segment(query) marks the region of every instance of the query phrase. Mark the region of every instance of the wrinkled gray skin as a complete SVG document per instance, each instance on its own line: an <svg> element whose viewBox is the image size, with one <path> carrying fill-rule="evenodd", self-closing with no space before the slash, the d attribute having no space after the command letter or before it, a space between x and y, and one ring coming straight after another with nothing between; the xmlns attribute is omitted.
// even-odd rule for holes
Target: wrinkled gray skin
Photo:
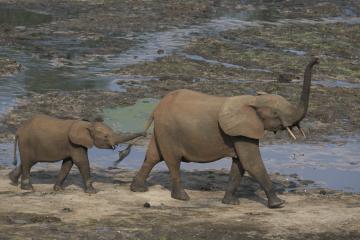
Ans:
<svg viewBox="0 0 360 240"><path fill-rule="evenodd" d="M63 160L62 166L56 182L54 186L55 191L61 190L65 179L74 164L78 167L84 182L86 193L95 193L90 176L90 170L87 152L88 148L95 146L104 149L114 149L116 145L144 135L144 133L136 133L127 135L115 133L112 129L100 122L91 122L80 120L54 118L44 115L35 115L18 129L16 133L16 139L14 145L14 163L16 166L16 147L18 142L21 161L20 165L8 174L12 184L17 185L19 176L21 176L21 188L25 190L32 190L33 187L30 181L30 170L33 165L38 162L53 162Z"/></svg>
<svg viewBox="0 0 360 240"><path fill-rule="evenodd" d="M295 138L290 129L296 125L300 130L299 122L306 116L309 99L311 80L311 74L313 66L318 63L318 58L313 58L306 68L304 78L303 89L299 103L295 106L279 95L265 94L257 96L246 95L230 97L218 97L188 90L178 90L170 93L163 98L152 114L147 124L146 130L154 120L154 133L148 147L144 163L131 184L131 191L147 191L145 182L152 168L163 159L169 168L172 182L172 197L181 200L189 200L189 196L185 192L180 179L180 161L204 163L215 161L229 156L234 160L231 167L229 184L222 202L226 204L239 204L238 200L234 194L245 170L256 179L264 190L268 199L268 208L276 208L282 206L285 202L277 197L261 157L259 147L259 141L264 135L265 130L271 131L286 130Z"/></svg>

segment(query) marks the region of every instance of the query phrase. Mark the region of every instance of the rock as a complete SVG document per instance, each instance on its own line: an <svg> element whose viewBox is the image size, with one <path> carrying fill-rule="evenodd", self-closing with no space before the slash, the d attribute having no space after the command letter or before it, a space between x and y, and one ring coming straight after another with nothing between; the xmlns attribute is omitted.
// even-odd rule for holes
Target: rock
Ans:
<svg viewBox="0 0 360 240"><path fill-rule="evenodd" d="M322 189L322 190L319 191L319 194L324 195L328 194L327 193L327 191Z"/></svg>
<svg viewBox="0 0 360 240"><path fill-rule="evenodd" d="M298 184L293 181L290 181L288 185L288 188L294 188L298 187Z"/></svg>
<svg viewBox="0 0 360 240"><path fill-rule="evenodd" d="M280 73L277 80L279 81L277 82L283 83L287 83L291 82L294 77L294 75L293 74L281 73Z"/></svg>
<svg viewBox="0 0 360 240"><path fill-rule="evenodd" d="M26 28L25 26L16 26L15 29L19 31L23 31L27 29Z"/></svg>
<svg viewBox="0 0 360 240"><path fill-rule="evenodd" d="M299 183L305 186L309 185L314 183L314 181L310 180L302 180L298 181L301 182Z"/></svg>
<svg viewBox="0 0 360 240"><path fill-rule="evenodd" d="M298 174L294 173L292 174L290 174L289 177L296 178L298 178Z"/></svg>
<svg viewBox="0 0 360 240"><path fill-rule="evenodd" d="M74 211L70 208L66 207L62 209L62 212L69 213Z"/></svg>

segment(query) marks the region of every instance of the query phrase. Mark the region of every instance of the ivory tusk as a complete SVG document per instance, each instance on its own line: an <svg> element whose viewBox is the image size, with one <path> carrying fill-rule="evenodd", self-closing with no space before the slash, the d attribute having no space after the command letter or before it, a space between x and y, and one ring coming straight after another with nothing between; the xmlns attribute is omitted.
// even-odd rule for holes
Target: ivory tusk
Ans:
<svg viewBox="0 0 360 240"><path fill-rule="evenodd" d="M288 132L295 141L296 139L296 138L292 131L291 131L289 127L286 127L286 128Z"/></svg>
<svg viewBox="0 0 360 240"><path fill-rule="evenodd" d="M298 127L299 131L300 131L304 138L306 138L305 132L304 132L302 128Z"/></svg>

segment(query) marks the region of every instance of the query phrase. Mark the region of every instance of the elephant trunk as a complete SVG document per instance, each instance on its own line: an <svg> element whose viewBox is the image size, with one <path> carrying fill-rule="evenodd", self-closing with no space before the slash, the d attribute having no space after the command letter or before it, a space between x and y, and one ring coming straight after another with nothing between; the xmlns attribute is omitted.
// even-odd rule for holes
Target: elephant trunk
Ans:
<svg viewBox="0 0 360 240"><path fill-rule="evenodd" d="M296 119L295 124L298 124L306 115L308 109L310 90L313 66L319 63L319 59L316 57L310 61L306 67L304 74L304 78L303 85L302 93L300 99L300 101L297 107Z"/></svg>

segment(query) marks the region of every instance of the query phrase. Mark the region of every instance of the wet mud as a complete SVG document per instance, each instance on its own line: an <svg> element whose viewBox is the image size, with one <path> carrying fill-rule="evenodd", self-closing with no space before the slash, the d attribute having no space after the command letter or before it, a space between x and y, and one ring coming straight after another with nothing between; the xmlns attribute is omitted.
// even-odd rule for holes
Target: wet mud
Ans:
<svg viewBox="0 0 360 240"><path fill-rule="evenodd" d="M279 174L271 176L281 197L287 201L286 207L276 210L267 209L264 196L258 185L248 175L244 178L236 195L240 198L240 205L236 206L220 204L227 181L227 171L214 170L213 171L183 172L184 185L191 198L188 202L177 201L170 198L169 183L169 176L167 172L152 172L149 182L150 191L145 193L133 193L128 190L134 172L122 169L105 170L93 168L93 175L98 193L94 195L82 193L80 176L77 170L72 172L67 180L65 190L61 192L52 192L52 186L58 170L48 166L44 169L34 169L32 176L35 192L21 191L17 187L8 184L6 174L10 169L0 170L0 197L4 200L0 206L1 238L6 239L28 237L43 239L51 235L59 239L72 238L105 239L209 239L215 236L225 239L276 239L280 238L291 239L322 239L331 236L331 239L356 239L359 235L358 228L359 195L347 194L334 191L318 190L305 192L300 190L289 193L285 191L292 184ZM284 219L293 219L293 221L284 221Z"/></svg>

